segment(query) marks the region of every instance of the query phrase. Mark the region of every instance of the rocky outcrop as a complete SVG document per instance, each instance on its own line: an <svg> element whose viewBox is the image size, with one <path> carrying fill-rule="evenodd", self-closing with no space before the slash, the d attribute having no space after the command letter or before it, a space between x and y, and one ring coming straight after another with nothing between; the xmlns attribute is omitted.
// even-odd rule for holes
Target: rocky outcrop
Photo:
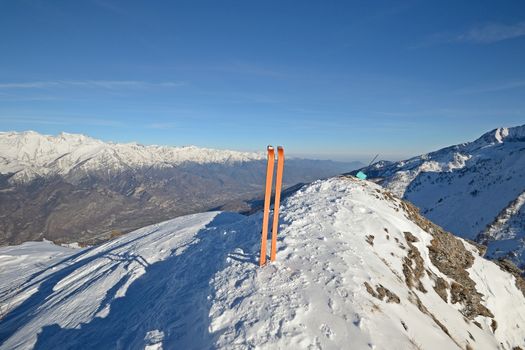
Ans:
<svg viewBox="0 0 525 350"><path fill-rule="evenodd" d="M364 282L365 287L368 293L374 297L380 300L382 300L386 298L386 302L391 303L395 303L399 304L400 302L400 298L395 294L388 289L381 285L382 284L377 285L375 291L374 289L368 282Z"/></svg>
<svg viewBox="0 0 525 350"><path fill-rule="evenodd" d="M440 227L420 215L418 209L409 203L403 202L404 209L410 219L423 229L433 235L430 246L428 246L429 254L431 261L441 272L454 281L450 286L443 280L438 280L435 287L444 301L448 301L447 294L450 293L450 302L453 304L460 303L463 307L462 312L464 316L471 320L478 316L493 317L492 312L481 303L483 295L477 291L475 282L471 279L467 270L471 267L474 261L474 257L470 251L468 251L462 241L450 233L446 232Z"/></svg>
<svg viewBox="0 0 525 350"><path fill-rule="evenodd" d="M403 260L403 271L407 285L411 288L415 288L424 293L427 292L422 283L421 282L421 278L425 273L425 267L423 259L419 251L412 243L420 241L410 232L404 232L405 238L409 247L407 256Z"/></svg>

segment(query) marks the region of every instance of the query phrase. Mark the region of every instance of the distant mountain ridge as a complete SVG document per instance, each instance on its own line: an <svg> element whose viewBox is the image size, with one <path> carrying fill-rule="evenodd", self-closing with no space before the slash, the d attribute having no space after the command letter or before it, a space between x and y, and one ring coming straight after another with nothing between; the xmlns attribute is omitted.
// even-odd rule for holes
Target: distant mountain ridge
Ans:
<svg viewBox="0 0 525 350"><path fill-rule="evenodd" d="M0 245L20 243L29 240L40 240L44 238L61 243L82 242L90 244L99 242L143 226L182 215L219 208L229 210L250 211L252 200L260 198L266 169L265 154L201 148L193 146L183 147L145 146L133 143L123 144L105 142L83 135L62 133L57 136L48 136L33 132L1 132L0 137ZM284 184L288 186L336 175L359 167L363 164L288 158L286 162Z"/></svg>
<svg viewBox="0 0 525 350"><path fill-rule="evenodd" d="M525 266L525 191L525 125L509 128L498 128L486 133L475 141L444 148L440 150L399 162L380 162L362 169L373 180L380 183L397 195L412 202L421 208L423 214L433 221L459 236L488 244L487 256L493 258L510 258L523 267Z"/></svg>
<svg viewBox="0 0 525 350"><path fill-rule="evenodd" d="M120 171L126 168L148 167L165 168L180 165L187 162L199 164L224 164L262 160L265 156L261 153L255 153L210 149L193 146L179 147L157 146L146 146L135 143L129 143L125 144L106 142L79 134L60 133L56 136L43 135L33 131L25 132L0 132L0 173L14 173L9 181L26 182L42 176L60 175L64 176L73 171L82 170L86 172L103 168L112 171Z"/></svg>

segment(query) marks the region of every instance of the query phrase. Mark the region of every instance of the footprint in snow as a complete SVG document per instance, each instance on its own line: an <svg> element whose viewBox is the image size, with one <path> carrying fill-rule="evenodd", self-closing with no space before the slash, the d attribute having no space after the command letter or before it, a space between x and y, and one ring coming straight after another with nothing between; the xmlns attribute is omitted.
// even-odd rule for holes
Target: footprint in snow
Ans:
<svg viewBox="0 0 525 350"><path fill-rule="evenodd" d="M333 310L334 312L335 304L335 303L332 298L329 298L328 302L328 306L332 312Z"/></svg>
<svg viewBox="0 0 525 350"><path fill-rule="evenodd" d="M361 317L357 314L356 313L352 322L356 327L360 328L361 324Z"/></svg>
<svg viewBox="0 0 525 350"><path fill-rule="evenodd" d="M348 291L344 288L336 288L336 290L340 297L345 298L347 298L349 294L348 295Z"/></svg>
<svg viewBox="0 0 525 350"><path fill-rule="evenodd" d="M322 324L320 328L321 333L326 337L330 339L335 335L334 333L328 325L324 324Z"/></svg>

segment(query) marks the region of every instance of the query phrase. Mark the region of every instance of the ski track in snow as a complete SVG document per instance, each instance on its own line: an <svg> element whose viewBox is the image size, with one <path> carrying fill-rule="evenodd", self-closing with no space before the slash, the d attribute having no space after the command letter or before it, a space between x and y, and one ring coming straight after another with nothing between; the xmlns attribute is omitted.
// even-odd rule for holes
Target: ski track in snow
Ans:
<svg viewBox="0 0 525 350"><path fill-rule="evenodd" d="M0 280L2 284L0 304L5 311L0 323L0 349L21 348L52 349L59 345L67 349L113 348L118 349L201 349L216 348L239 349L464 349L468 343L476 349L510 348L525 341L525 310L523 295L515 287L513 277L502 272L492 263L480 258L472 246L475 262L469 271L499 323L495 336L490 329L490 318L476 317L482 329L465 319L458 311L462 305L446 303L433 291L433 282L426 273L422 280L428 294L408 289L404 281L402 260L407 254L404 232L411 232L420 240L414 244L420 251L426 267L435 274L449 281L430 261L427 247L433 237L405 218L397 200L384 199L380 186L344 178L316 182L293 195L283 204L276 262L262 268L258 266L261 214L246 217L231 213L212 212L186 216L144 228L97 247L79 251L61 250L50 259L45 247L28 263L22 263L18 279L12 279L12 272L20 247L0 248ZM387 303L371 296L364 286L365 281L374 287L380 284L400 297L401 303ZM449 329L450 336L446 335L429 316L420 312L412 300L417 297ZM374 235L371 245L366 239Z"/></svg>

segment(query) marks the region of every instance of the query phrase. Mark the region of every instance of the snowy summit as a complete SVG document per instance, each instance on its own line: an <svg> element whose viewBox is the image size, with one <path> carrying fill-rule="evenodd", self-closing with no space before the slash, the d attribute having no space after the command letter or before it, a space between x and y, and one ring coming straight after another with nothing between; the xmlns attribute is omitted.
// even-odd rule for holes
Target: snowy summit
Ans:
<svg viewBox="0 0 525 350"><path fill-rule="evenodd" d="M20 246L0 249L0 304L2 312L0 323L0 349L52 348L58 344L67 349L113 348L118 349L206 349L210 348L315 349L514 349L525 344L525 283L508 264L498 265L481 257L481 248L453 236L419 215L416 209L375 184L346 177L314 182L288 198L281 209L283 216L279 238L277 261L259 269L258 261L261 213L247 217L227 212L210 212L182 217L141 229L94 248L82 250L58 249L48 243L27 243Z"/></svg>

